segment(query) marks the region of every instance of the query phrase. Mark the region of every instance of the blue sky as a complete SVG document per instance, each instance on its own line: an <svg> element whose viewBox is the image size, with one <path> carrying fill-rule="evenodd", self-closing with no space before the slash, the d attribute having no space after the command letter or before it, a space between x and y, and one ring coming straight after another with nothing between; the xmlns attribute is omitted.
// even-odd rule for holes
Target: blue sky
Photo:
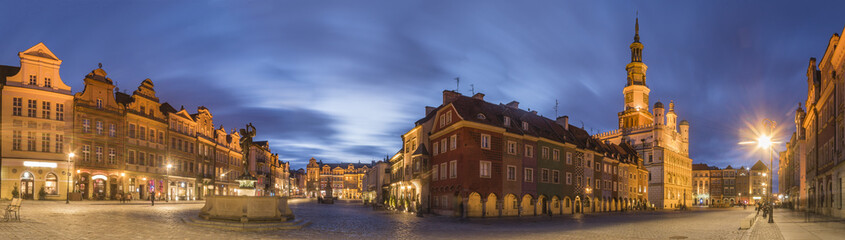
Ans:
<svg viewBox="0 0 845 240"><path fill-rule="evenodd" d="M667 1L322 1L318 2L260 1L147 1L131 2L93 1L28 1L3 4L7 10L0 17L0 65L19 65L16 53L43 41L62 61L62 80L76 91L81 91L83 76L101 63L120 89L132 92L145 77L153 80L161 100L192 110L201 105L210 108L216 123L231 129L253 121L258 129L258 138L270 140L272 148L295 167L302 167L311 156L330 162L377 161L401 148L400 136L424 114L424 107L440 105L442 89L456 89L454 77L461 77L460 92L470 95L470 83L492 103L516 101L553 119L555 99L560 102L559 114L571 116L571 122L595 133L616 128L616 113L622 109L622 94L637 10L652 101L675 101L679 118L691 121L691 155L695 162L720 166L751 165L765 154L735 143L749 138L748 125L768 116L781 124L778 136L785 142L791 133L794 109L807 96L805 71L809 57L820 58L832 33L842 32L841 2Z"/></svg>

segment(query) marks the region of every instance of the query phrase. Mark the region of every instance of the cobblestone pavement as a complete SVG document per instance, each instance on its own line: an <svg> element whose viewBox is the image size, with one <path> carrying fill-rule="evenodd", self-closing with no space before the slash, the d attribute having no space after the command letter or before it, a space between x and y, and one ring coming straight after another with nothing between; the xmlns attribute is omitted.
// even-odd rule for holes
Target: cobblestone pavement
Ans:
<svg viewBox="0 0 845 240"><path fill-rule="evenodd" d="M113 202L74 202L67 206L64 202L40 201L24 201L22 211L22 222L0 222L0 239L213 239L455 239L496 239L515 238L558 239L739 239L744 231L738 230L739 219L749 214L752 210L732 209L700 209L682 212L669 211L628 213L608 213L559 217L535 217L462 220L450 217L427 215L421 218L411 214L388 211L375 211L359 204L341 203L330 205L319 205L310 200L296 199L291 201L291 207L298 218L312 221L311 225L299 230L284 230L264 232L235 232L191 226L183 223L181 219L196 216L202 206L201 202L157 203L154 207L142 202L120 205ZM0 202L3 206L9 202Z"/></svg>
<svg viewBox="0 0 845 240"><path fill-rule="evenodd" d="M768 218L764 218L762 212L757 218L755 223L750 230L752 232L748 235L747 239L752 240L780 240L784 239L784 238L779 229L777 224L772 224L768 223Z"/></svg>
<svg viewBox="0 0 845 240"><path fill-rule="evenodd" d="M775 209L774 221L778 228L784 239L845 239L845 221L842 219L823 216L804 212L785 209Z"/></svg>

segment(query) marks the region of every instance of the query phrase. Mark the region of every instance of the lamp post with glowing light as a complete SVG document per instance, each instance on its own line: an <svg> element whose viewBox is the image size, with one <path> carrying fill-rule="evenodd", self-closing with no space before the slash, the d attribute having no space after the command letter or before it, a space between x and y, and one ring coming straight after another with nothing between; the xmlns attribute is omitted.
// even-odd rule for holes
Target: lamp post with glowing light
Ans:
<svg viewBox="0 0 845 240"><path fill-rule="evenodd" d="M172 167L172 164L167 164L166 167L167 174L166 179L166 191L165 198L166 202L169 202L170 194L170 185L169 176L169 172Z"/></svg>
<svg viewBox="0 0 845 240"><path fill-rule="evenodd" d="M68 155L67 172L66 197L66 204L69 204L69 191L71 183L71 177L72 175L70 171L70 167L72 160L72 158L76 155L73 153L69 153Z"/></svg>
<svg viewBox="0 0 845 240"><path fill-rule="evenodd" d="M774 132L776 126L776 122L767 118L762 121L763 129L768 130L770 135L766 135L764 134L758 137L756 141L751 141L741 142L738 144L757 144L758 148L765 149L769 152L770 156L770 164L768 168L768 174L763 173L764 177L766 177L768 181L768 189L766 192L766 208L769 209L768 214L768 223L774 223L773 219L773 215L772 200L770 196L772 191L772 176L771 172L773 167L773 161L774 143L781 143L772 141L772 136ZM766 183L763 183L763 186L766 186Z"/></svg>
<svg viewBox="0 0 845 240"><path fill-rule="evenodd" d="M587 208L594 208L594 207L590 201L589 195L593 194L592 193L592 188L589 187L589 185L585 188L586 196L588 199L588 201L587 201L590 205L591 206ZM582 211L581 211L583 214L583 208ZM583 203L582 206L583 207Z"/></svg>

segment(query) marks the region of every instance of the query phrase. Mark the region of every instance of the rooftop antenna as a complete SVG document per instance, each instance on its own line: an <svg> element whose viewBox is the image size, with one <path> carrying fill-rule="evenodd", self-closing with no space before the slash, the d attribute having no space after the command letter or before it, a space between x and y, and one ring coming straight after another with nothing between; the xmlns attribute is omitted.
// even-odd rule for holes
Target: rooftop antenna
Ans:
<svg viewBox="0 0 845 240"><path fill-rule="evenodd" d="M472 95L475 95L474 88L474 84L470 84L471 88L471 91Z"/></svg>
<svg viewBox="0 0 845 240"><path fill-rule="evenodd" d="M555 113L555 117L558 117L558 115L559 117L558 110L559 103L557 98L555 101L555 108L554 106Z"/></svg>
<svg viewBox="0 0 845 240"><path fill-rule="evenodd" d="M458 77L455 78L456 82L456 92L459 92L459 86L460 78Z"/></svg>

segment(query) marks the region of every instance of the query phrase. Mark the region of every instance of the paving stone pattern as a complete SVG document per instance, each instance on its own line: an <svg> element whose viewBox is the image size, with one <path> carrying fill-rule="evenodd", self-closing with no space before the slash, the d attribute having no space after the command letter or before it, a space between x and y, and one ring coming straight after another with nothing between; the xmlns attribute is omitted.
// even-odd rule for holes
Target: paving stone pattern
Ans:
<svg viewBox="0 0 845 240"><path fill-rule="evenodd" d="M64 202L42 201L24 201L22 209L22 222L0 222L0 239L213 239L512 239L517 238L548 239L739 239L745 231L739 229L739 219L749 214L752 210L732 209L700 209L682 212L673 211L612 213L556 217L535 217L462 220L450 217L427 215L421 218L411 214L380 210L376 211L358 204L342 203L331 205L321 205L312 200L296 199L291 201L291 206L297 217L311 221L311 225L299 230L283 230L263 232L236 232L186 225L181 219L195 216L203 204L199 202L157 203L155 207L141 201L123 205L112 202L73 202L68 206ZM4 206L9 202L0 202Z"/></svg>

